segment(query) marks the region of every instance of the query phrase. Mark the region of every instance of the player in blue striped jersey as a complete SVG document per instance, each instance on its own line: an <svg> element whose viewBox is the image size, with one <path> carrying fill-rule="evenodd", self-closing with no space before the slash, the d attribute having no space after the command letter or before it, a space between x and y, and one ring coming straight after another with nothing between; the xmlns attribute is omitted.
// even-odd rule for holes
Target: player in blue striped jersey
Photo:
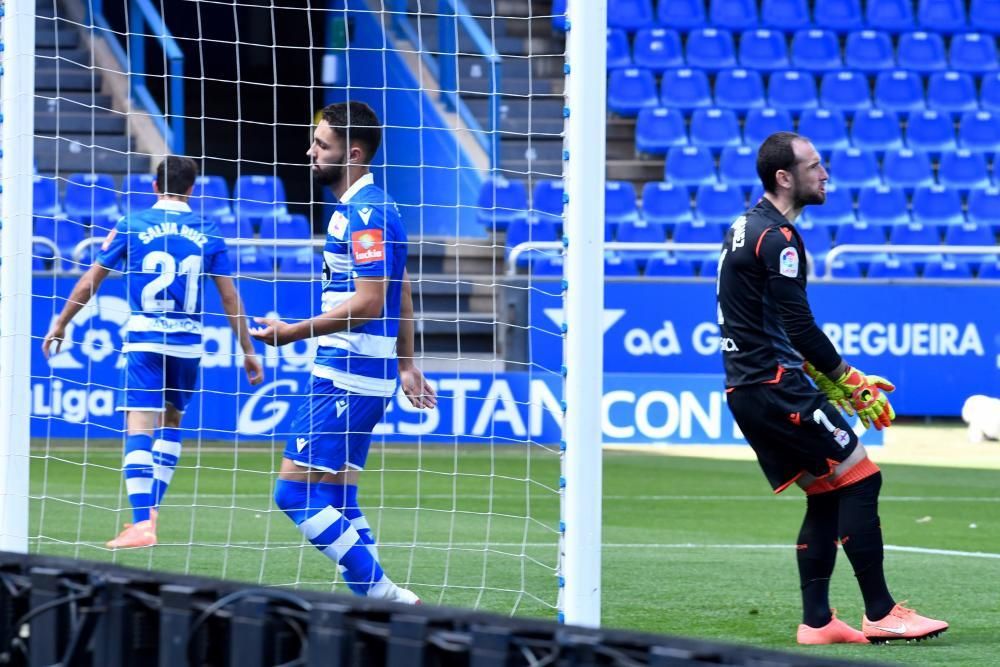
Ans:
<svg viewBox="0 0 1000 667"><path fill-rule="evenodd" d="M433 408L437 401L433 390L413 363L414 349L412 296L406 271L407 239L395 202L375 184L368 167L381 142L380 122L372 109L361 102L334 104L324 108L308 153L315 182L331 188L339 201L327 227L321 315L294 324L260 317L250 335L273 346L316 337L318 346L310 387L295 417L275 491L275 502L295 523L308 540L338 565L348 586L356 594L408 603L420 603L414 593L393 583L382 570L370 528L357 503L358 472L365 467L373 429L382 417L399 384L414 407Z"/></svg>
<svg viewBox="0 0 1000 667"><path fill-rule="evenodd" d="M243 305L234 285L224 243L216 224L193 213L187 202L198 174L197 164L190 159L169 155L158 167L154 186L159 198L151 209L121 218L106 239L94 264L79 280L43 342L43 353L58 352L65 337L67 325L97 292L104 279L114 270L126 280L131 315L127 323L123 351L126 358L117 408L126 412L126 436L123 471L134 520L117 537L106 544L110 548L142 547L156 545L157 510L170 483L181 452L180 421L185 408L195 391L202 348L203 289L206 278L212 278L218 290L226 316L241 345L245 370L251 385L263 382L263 370L248 334ZM160 437L154 441L153 434L160 427Z"/></svg>

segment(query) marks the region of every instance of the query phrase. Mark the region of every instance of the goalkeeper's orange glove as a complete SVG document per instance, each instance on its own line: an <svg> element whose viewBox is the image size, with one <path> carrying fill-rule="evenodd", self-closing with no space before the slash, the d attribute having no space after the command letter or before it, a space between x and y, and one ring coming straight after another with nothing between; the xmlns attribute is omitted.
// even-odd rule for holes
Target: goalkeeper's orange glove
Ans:
<svg viewBox="0 0 1000 667"><path fill-rule="evenodd" d="M819 390L826 394L829 401L834 407L843 411L852 417L855 414L850 397L827 376L819 371L809 362L806 361L803 368L816 385Z"/></svg>
<svg viewBox="0 0 1000 667"><path fill-rule="evenodd" d="M895 413L885 393L893 391L895 387L892 383L881 377L873 375L866 375L858 369L847 366L846 370L834 383L849 399L855 411L867 428L873 426L878 430L889 427L895 417Z"/></svg>

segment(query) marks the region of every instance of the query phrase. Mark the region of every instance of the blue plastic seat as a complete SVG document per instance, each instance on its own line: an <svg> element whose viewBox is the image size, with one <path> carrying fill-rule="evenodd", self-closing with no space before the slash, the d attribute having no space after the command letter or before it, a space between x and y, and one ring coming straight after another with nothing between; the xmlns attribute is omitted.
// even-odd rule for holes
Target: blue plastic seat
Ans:
<svg viewBox="0 0 1000 667"><path fill-rule="evenodd" d="M947 259L937 262L928 262L924 270L922 277L926 279L967 280L972 278L972 272L968 263Z"/></svg>
<svg viewBox="0 0 1000 667"><path fill-rule="evenodd" d="M977 109L977 98L975 84L970 74L962 72L947 71L934 73L929 76L927 93L928 107L940 111L958 115L964 112Z"/></svg>
<svg viewBox="0 0 1000 667"><path fill-rule="evenodd" d="M912 149L925 151L934 156L943 152L955 150L957 146L954 125L949 115L932 110L926 110L921 112L909 115L906 134L907 144Z"/></svg>
<svg viewBox="0 0 1000 667"><path fill-rule="evenodd" d="M684 57L679 34L675 30L660 28L646 28L638 31L635 36L633 47L633 59L636 67L647 69L657 74L661 73L667 69L684 67Z"/></svg>
<svg viewBox="0 0 1000 667"><path fill-rule="evenodd" d="M102 229L109 230L120 216L117 201L117 193L113 179L109 174L89 173L74 173L69 176L64 194L63 209L70 220L85 225L92 225Z"/></svg>
<svg viewBox="0 0 1000 667"><path fill-rule="evenodd" d="M315 252L305 252L304 248L302 251L298 252L293 256L282 259L280 263L280 272L284 275L294 275L315 279L322 276L324 268L324 261L323 256Z"/></svg>
<svg viewBox="0 0 1000 667"><path fill-rule="evenodd" d="M998 55L995 36L979 33L964 33L954 35L950 41L949 56L951 70L981 74L996 70Z"/></svg>
<svg viewBox="0 0 1000 667"><path fill-rule="evenodd" d="M896 67L893 45L890 37L887 33L873 30L860 30L849 34L846 41L845 50L845 63L848 69L860 71L870 74L892 69Z"/></svg>
<svg viewBox="0 0 1000 667"><path fill-rule="evenodd" d="M827 72L822 78L820 90L821 106L826 109L837 110L847 113L851 113L871 108L871 97L869 83L866 77L861 73L849 71Z"/></svg>
<svg viewBox="0 0 1000 667"><path fill-rule="evenodd" d="M698 262L698 273L699 277L716 279L718 272L718 251L714 255L714 256L702 258L700 262Z"/></svg>
<svg viewBox="0 0 1000 667"><path fill-rule="evenodd" d="M969 23L977 29L995 34L1000 32L1000 5L994 0L971 0L969 11Z"/></svg>
<svg viewBox="0 0 1000 667"><path fill-rule="evenodd" d="M854 209L854 203L852 195L849 189L829 182L826 187L826 202L820 206L807 207L808 217L814 224L831 228L836 228L842 225L851 224L857 221Z"/></svg>
<svg viewBox="0 0 1000 667"><path fill-rule="evenodd" d="M857 260L841 256L830 264L830 274L833 278L842 279L856 279L862 277L861 265Z"/></svg>
<svg viewBox="0 0 1000 667"><path fill-rule="evenodd" d="M720 243L723 239L723 227L718 223L708 221L701 219L695 219L689 222L678 223L674 230L672 241L676 243ZM708 251L677 251L678 256L690 259L702 258L712 253Z"/></svg>
<svg viewBox="0 0 1000 667"><path fill-rule="evenodd" d="M308 217L300 214L287 215L264 219L261 224L260 239L296 239L307 240L313 238ZM312 247L274 247L273 253L277 259L282 262L287 259L293 258L300 254L311 255L314 251Z"/></svg>
<svg viewBox="0 0 1000 667"><path fill-rule="evenodd" d="M886 233L882 225L871 223L862 219L840 225L834 229L836 246L849 245L880 245L886 243ZM870 258L872 254L866 254Z"/></svg>
<svg viewBox="0 0 1000 667"><path fill-rule="evenodd" d="M121 210L124 215L139 213L152 207L157 202L157 196L153 188L155 178L154 174L133 174L126 175L123 182L123 191L121 195Z"/></svg>
<svg viewBox="0 0 1000 667"><path fill-rule="evenodd" d="M963 0L920 0L917 13L917 22L923 29L950 33L964 30L966 26L966 19L965 4Z"/></svg>
<svg viewBox="0 0 1000 667"><path fill-rule="evenodd" d="M829 171L831 181L841 187L855 189L876 187L882 184L877 160L873 152L856 148L845 149L833 151L830 158L830 167Z"/></svg>
<svg viewBox="0 0 1000 667"><path fill-rule="evenodd" d="M559 237L557 227L550 218L527 217L516 221L512 221L507 230L505 245L508 251L521 243L532 242L546 242L557 241ZM518 256L518 265L526 265L534 251L528 251Z"/></svg>
<svg viewBox="0 0 1000 667"><path fill-rule="evenodd" d="M872 279L887 279L916 278L918 274L917 269L917 263L906 260L906 255L902 255L898 257L881 258L873 260L869 266L866 277Z"/></svg>
<svg viewBox="0 0 1000 667"><path fill-rule="evenodd" d="M607 23L609 28L618 28L633 32L641 28L646 27L654 23L652 0L609 0L607 10Z"/></svg>
<svg viewBox="0 0 1000 667"><path fill-rule="evenodd" d="M639 152L655 155L665 154L671 147L688 145L688 140L684 116L679 110L659 107L643 109L638 116L636 126L636 147Z"/></svg>
<svg viewBox="0 0 1000 667"><path fill-rule="evenodd" d="M729 185L740 187L746 192L760 181L756 169L756 148L749 146L731 146L723 149L720 157L719 166L720 181Z"/></svg>
<svg viewBox="0 0 1000 667"><path fill-rule="evenodd" d="M909 31L914 28L914 17L912 0L882 0L872 1L866 2L866 20L868 25L875 29L898 33Z"/></svg>
<svg viewBox="0 0 1000 667"><path fill-rule="evenodd" d="M728 30L720 29L713 27L708 27L692 31L688 34L685 51L686 60L688 67L710 70L719 70L736 66L736 53L732 35Z"/></svg>
<svg viewBox="0 0 1000 667"><path fill-rule="evenodd" d="M232 203L228 185L224 177L217 175L203 175L196 178L193 191L188 203L194 212L206 218L216 218L232 214Z"/></svg>
<svg viewBox="0 0 1000 667"><path fill-rule="evenodd" d="M853 144L859 148L879 152L902 149L903 144L899 121L895 113L878 109L857 112L855 116L852 127L852 134Z"/></svg>
<svg viewBox="0 0 1000 667"><path fill-rule="evenodd" d="M618 229L616 237L617 241L633 243L640 242L664 242L667 237L667 226L659 222L654 222L641 218L636 219L623 223Z"/></svg>
<svg viewBox="0 0 1000 667"><path fill-rule="evenodd" d="M923 81L917 73L905 70L882 71L876 78L875 95L875 104L879 109L900 113L906 113L920 111L925 108L924 90Z"/></svg>
<svg viewBox="0 0 1000 667"><path fill-rule="evenodd" d="M991 261L989 262L984 262L980 267L978 273L978 279L1000 280L1000 261Z"/></svg>
<svg viewBox="0 0 1000 667"><path fill-rule="evenodd" d="M565 195L563 181L544 179L537 182L532 193L532 217L546 219L558 226L562 223L562 217Z"/></svg>
<svg viewBox="0 0 1000 667"><path fill-rule="evenodd" d="M941 235L936 225L928 225L916 221L898 225L891 228L889 240L890 244L903 246L924 245L935 246L941 244ZM920 253L906 253L910 257L925 261L929 259L928 255L938 254L938 252L924 254Z"/></svg>
<svg viewBox="0 0 1000 667"><path fill-rule="evenodd" d="M838 38L834 32L828 30L814 29L798 30L793 37L791 48L791 57L792 67L799 70L818 72L823 72L842 69L843 65Z"/></svg>
<svg viewBox="0 0 1000 667"><path fill-rule="evenodd" d="M287 214L287 199L283 182L279 177L270 175L245 175L238 178L234 193L235 204L234 208L237 217L251 219L255 226L260 225L259 221L266 217L273 217Z"/></svg>
<svg viewBox="0 0 1000 667"><path fill-rule="evenodd" d="M913 191L913 188L933 186L935 182L930 157L925 153L908 149L887 152L883 161L883 180L886 185Z"/></svg>
<svg viewBox="0 0 1000 667"><path fill-rule="evenodd" d="M671 253L663 252L652 255L648 260L645 271L645 276L670 277L690 277L695 275L695 268L694 263L687 259L680 258Z"/></svg>
<svg viewBox="0 0 1000 667"><path fill-rule="evenodd" d="M801 237L806 249L814 258L823 256L832 248L832 239L829 226L818 224L810 219L804 219L800 218L796 223L796 227Z"/></svg>
<svg viewBox="0 0 1000 667"><path fill-rule="evenodd" d="M912 200L912 211L914 221L929 225L941 227L948 225L962 225L965 221L960 195L956 190L938 185L918 188L914 193Z"/></svg>
<svg viewBox="0 0 1000 667"><path fill-rule="evenodd" d="M959 143L961 147L976 152L994 154L1000 151L1000 115L989 111L979 111L977 112L966 112L962 117L959 132Z"/></svg>
<svg viewBox="0 0 1000 667"><path fill-rule="evenodd" d="M640 275L639 263L634 255L630 253L605 252L604 267L605 276L614 276L627 277Z"/></svg>
<svg viewBox="0 0 1000 667"><path fill-rule="evenodd" d="M276 258L267 248L255 246L242 246L228 249L229 259L235 275L262 274L274 273L276 266Z"/></svg>
<svg viewBox="0 0 1000 667"><path fill-rule="evenodd" d="M554 277L563 275L564 256L558 255L540 255L530 259L530 272L532 276Z"/></svg>
<svg viewBox="0 0 1000 667"><path fill-rule="evenodd" d="M608 70L631 67L632 65L632 57L627 34L624 30L615 28L607 28L607 43L606 66Z"/></svg>
<svg viewBox="0 0 1000 667"><path fill-rule="evenodd" d="M866 188L861 190L858 197L858 218L872 225L879 225L886 227L909 223L911 219L907 205L907 199L904 191L900 188L895 188L887 186L881 186L874 188Z"/></svg>
<svg viewBox="0 0 1000 667"><path fill-rule="evenodd" d="M623 117L635 117L641 109L656 107L658 103L655 78L649 70L637 68L625 68L608 72L608 89L607 98L609 110Z"/></svg>
<svg viewBox="0 0 1000 667"><path fill-rule="evenodd" d="M860 0L815 0L813 14L815 23L818 27L843 32L860 29L863 24L863 15Z"/></svg>
<svg viewBox="0 0 1000 667"><path fill-rule="evenodd" d="M947 69L947 61L943 39L939 34L919 31L900 35L897 57L900 68L924 74Z"/></svg>
<svg viewBox="0 0 1000 667"><path fill-rule="evenodd" d="M747 115L744 127L744 135L746 144L756 149L767 137L776 132L783 131L793 131L794 126L791 115L788 111L781 109L766 108L764 109L751 109Z"/></svg>
<svg viewBox="0 0 1000 667"><path fill-rule="evenodd" d="M698 188L695 207L697 217L708 222L727 227L738 217L746 212L745 194L741 187L721 183L713 185L703 185Z"/></svg>
<svg viewBox="0 0 1000 667"><path fill-rule="evenodd" d="M516 221L522 221L527 218L528 202L527 189L523 181L507 179L501 176L494 179L486 179L481 186L477 203L477 221L489 231L501 231L507 229L509 225Z"/></svg>
<svg viewBox="0 0 1000 667"><path fill-rule="evenodd" d="M982 79L980 95L980 105L982 109L996 113L1000 112L1000 72L983 75Z"/></svg>
<svg viewBox="0 0 1000 667"><path fill-rule="evenodd" d="M739 56L740 64L743 68L770 71L787 69L790 64L787 45L782 32L765 29L758 29L745 31L740 37Z"/></svg>
<svg viewBox="0 0 1000 667"><path fill-rule="evenodd" d="M683 31L689 30L704 26L707 21L705 10L705 4L703 0L659 0L657 8L657 17L661 25Z"/></svg>
<svg viewBox="0 0 1000 667"><path fill-rule="evenodd" d="M715 167L711 152L708 148L696 146L688 146L686 147L676 147L669 150L666 161L665 170L666 180L673 183L690 187L706 184L710 185L717 182Z"/></svg>
<svg viewBox="0 0 1000 667"><path fill-rule="evenodd" d="M967 203L968 222L989 227L996 233L1000 233L1000 189L994 186L970 191Z"/></svg>
<svg viewBox="0 0 1000 667"><path fill-rule="evenodd" d="M698 109L692 114L690 130L692 144L705 146L716 152L727 146L737 146L743 144L738 120L734 111L727 109L712 109Z"/></svg>
<svg viewBox="0 0 1000 667"><path fill-rule="evenodd" d="M960 149L956 151L942 154L939 166L938 178L941 185L955 188L964 191L989 187L991 184L984 155L964 149Z"/></svg>
<svg viewBox="0 0 1000 667"><path fill-rule="evenodd" d="M807 0L762 0L761 7L761 19L766 27L778 30L792 31L810 27L810 14Z"/></svg>
<svg viewBox="0 0 1000 667"><path fill-rule="evenodd" d="M249 218L238 218L234 215L226 215L216 219L221 237L225 239L248 238L254 238L254 231L253 226Z"/></svg>
<svg viewBox="0 0 1000 667"><path fill-rule="evenodd" d="M710 0L709 18L712 24L719 27L734 30L745 30L755 27L758 21L756 0Z"/></svg>
<svg viewBox="0 0 1000 667"><path fill-rule="evenodd" d="M768 98L771 107L785 109L794 113L818 107L818 99L815 78L809 73L791 70L772 73L768 86Z"/></svg>
<svg viewBox="0 0 1000 667"><path fill-rule="evenodd" d="M642 195L642 216L647 222L661 224L665 226L667 230L672 232L673 226L680 222L690 221L693 217L690 195L688 187L666 182L648 182L643 186Z"/></svg>
<svg viewBox="0 0 1000 667"><path fill-rule="evenodd" d="M714 87L716 107L743 111L765 107L766 103L762 79L758 71L743 69L730 69L719 72L716 77Z"/></svg>
<svg viewBox="0 0 1000 667"><path fill-rule="evenodd" d="M70 258L76 245L88 237L88 226L73 220L60 217L37 216L33 217L33 235L42 237L53 241L57 246L63 258Z"/></svg>
<svg viewBox="0 0 1000 667"><path fill-rule="evenodd" d="M35 174L33 178L33 213L35 216L54 217L58 215L61 211L58 200L58 182L55 176L43 176Z"/></svg>
<svg viewBox="0 0 1000 667"><path fill-rule="evenodd" d="M992 246L996 245L995 235L991 227L973 222L963 222L959 224L953 224L945 227L945 245L966 246Z"/></svg>
<svg viewBox="0 0 1000 667"><path fill-rule="evenodd" d="M551 12L552 12L551 22L553 31L559 33L565 32L567 23L566 17L568 0L553 0Z"/></svg>
<svg viewBox="0 0 1000 667"><path fill-rule="evenodd" d="M805 110L800 118L798 131L801 135L808 137L818 150L823 151L848 148L850 144L844 117L840 111L823 109Z"/></svg>
<svg viewBox="0 0 1000 667"><path fill-rule="evenodd" d="M707 108L712 106L712 99L708 79L704 71L692 69L682 69L664 71L661 81L661 106L680 109L684 112L699 108Z"/></svg>
<svg viewBox="0 0 1000 667"><path fill-rule="evenodd" d="M614 228L623 223L636 220L639 216L634 185L629 181L607 181L605 185L605 225Z"/></svg>

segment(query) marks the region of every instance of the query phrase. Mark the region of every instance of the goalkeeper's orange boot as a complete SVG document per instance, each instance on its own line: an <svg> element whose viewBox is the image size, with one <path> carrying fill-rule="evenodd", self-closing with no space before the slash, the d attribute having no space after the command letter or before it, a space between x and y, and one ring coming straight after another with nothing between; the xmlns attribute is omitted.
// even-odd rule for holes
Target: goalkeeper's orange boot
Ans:
<svg viewBox="0 0 1000 667"><path fill-rule="evenodd" d="M126 524L125 527L119 535L105 544L110 549L151 547L157 544L157 540L154 521L151 519L131 524Z"/></svg>
<svg viewBox="0 0 1000 667"><path fill-rule="evenodd" d="M832 609L832 620L823 627L816 628L803 624L799 624L797 632L797 643L805 645L824 645L842 643L848 643L869 644L868 640L862 632L853 628L836 617L836 611Z"/></svg>
<svg viewBox="0 0 1000 667"><path fill-rule="evenodd" d="M869 620L867 616L863 616L862 630L871 643L879 644L899 640L921 640L936 637L948 629L949 625L947 622L928 618L920 615L915 611L905 607L900 602L883 618L876 621Z"/></svg>

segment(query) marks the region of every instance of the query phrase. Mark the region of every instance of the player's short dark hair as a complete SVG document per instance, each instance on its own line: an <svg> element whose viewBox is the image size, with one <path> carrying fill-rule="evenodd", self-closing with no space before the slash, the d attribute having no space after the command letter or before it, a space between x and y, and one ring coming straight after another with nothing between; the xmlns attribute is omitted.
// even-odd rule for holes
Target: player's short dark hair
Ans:
<svg viewBox="0 0 1000 667"><path fill-rule="evenodd" d="M194 184L199 172L197 163L191 158L169 155L158 166L156 172L156 182L160 194L180 196L184 196Z"/></svg>
<svg viewBox="0 0 1000 667"><path fill-rule="evenodd" d="M761 145L758 151L756 165L757 172L765 191L774 194L777 188L776 173L779 170L791 171L797 161L794 151L793 143L797 140L805 140L801 135L791 132L782 131L771 134Z"/></svg>
<svg viewBox="0 0 1000 667"><path fill-rule="evenodd" d="M323 108L321 112L323 118L333 130L338 137L350 144L360 144L365 153L364 163L369 165L380 145L382 133L380 121L373 109L367 103L356 101L331 104Z"/></svg>

